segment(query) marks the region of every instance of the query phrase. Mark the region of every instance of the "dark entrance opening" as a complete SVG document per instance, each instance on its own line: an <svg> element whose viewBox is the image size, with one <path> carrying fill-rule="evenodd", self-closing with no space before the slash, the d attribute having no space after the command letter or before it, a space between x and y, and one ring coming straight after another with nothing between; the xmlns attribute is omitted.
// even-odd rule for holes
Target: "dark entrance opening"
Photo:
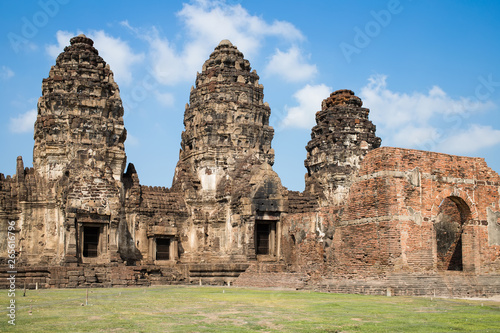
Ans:
<svg viewBox="0 0 500 333"><path fill-rule="evenodd" d="M156 241L156 260L169 260L170 258L170 239L168 238L157 238Z"/></svg>
<svg viewBox="0 0 500 333"><path fill-rule="evenodd" d="M270 238L271 230L270 223L262 222L257 222L256 225L256 254L259 255L265 255L269 254L270 242Z"/></svg>
<svg viewBox="0 0 500 333"><path fill-rule="evenodd" d="M464 224L470 219L470 209L463 199L451 196L444 199L441 203L435 226L437 246L438 265L438 269L444 270L459 271L463 271L462 242L462 237Z"/></svg>
<svg viewBox="0 0 500 333"><path fill-rule="evenodd" d="M462 249L462 239L461 234L459 238L457 241L447 269L450 270L458 271L462 271L463 270Z"/></svg>
<svg viewBox="0 0 500 333"><path fill-rule="evenodd" d="M98 257L98 250L100 234L100 227L91 227L85 226L83 233L84 233L83 238L83 256L91 258L94 257Z"/></svg>

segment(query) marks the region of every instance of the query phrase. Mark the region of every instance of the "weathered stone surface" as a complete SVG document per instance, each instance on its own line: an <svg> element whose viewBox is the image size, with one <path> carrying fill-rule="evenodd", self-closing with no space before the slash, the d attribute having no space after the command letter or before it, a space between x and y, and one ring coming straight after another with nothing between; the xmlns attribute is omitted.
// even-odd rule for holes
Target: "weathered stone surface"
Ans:
<svg viewBox="0 0 500 333"><path fill-rule="evenodd" d="M338 90L324 100L307 148L305 192L287 191L273 170L274 152L271 146L274 130L269 126L270 108L263 100L263 88L256 73L240 51L227 40L221 42L203 65L186 106L179 159L171 188L143 186L133 164L125 165L123 108L112 72L87 37L81 35L73 38L43 81L34 138L33 168L25 168L22 157L17 158L15 176L0 176L0 287L7 287L8 260L15 260L18 281L29 287L97 287L189 283L307 288L325 291L401 295L487 296L500 292L500 177L480 159L398 148L382 147L361 100L348 90ZM16 257L9 257L9 231L14 234Z"/></svg>
<svg viewBox="0 0 500 333"><path fill-rule="evenodd" d="M316 113L316 119L317 125L313 127L310 140L306 147L307 153L305 164L307 170L306 179L306 191L318 195L322 206L342 204L348 192L349 188L363 158L367 152L380 146L382 140L375 136L375 127L368 118L369 110L362 107L362 101L349 90L340 90L333 93L322 102L322 110Z"/></svg>
<svg viewBox="0 0 500 333"><path fill-rule="evenodd" d="M254 235L256 219L265 220L273 224L279 224L280 215L285 209L285 201L286 191L282 188L280 180L271 167L274 162L274 152L271 146L274 130L269 126L270 108L263 100L263 87L255 70L252 71L248 60L244 59L243 54L227 40L223 39L203 65L202 72L197 74L196 85L191 91L189 103L186 107L184 118L185 130L182 134L181 149L172 190L185 193L186 202L192 214L182 236L188 240L182 243L185 250L183 259L188 261L211 260L245 261L255 257ZM276 237L276 246L280 245Z"/></svg>
<svg viewBox="0 0 500 333"><path fill-rule="evenodd" d="M124 143L126 136L123 120L123 109L118 86L114 81L112 72L93 46L93 41L82 34L71 39L71 44L58 57L47 78L43 80L41 97L38 102L38 114L35 127L34 167L41 176L49 181L60 180L69 170L69 177L76 166L69 166L76 163L91 169L102 169L110 174L115 180L120 181L125 165ZM97 175L101 179L105 175Z"/></svg>
<svg viewBox="0 0 500 333"><path fill-rule="evenodd" d="M499 175L488 167L483 159L457 156L399 148L381 147L367 153L351 186L345 204L339 210L334 207L320 209L310 213L288 215L284 222L284 239L292 239L284 242L284 251L293 252L289 260L295 267L310 268L325 272L323 276L350 277L383 276L398 272L418 274L433 274L452 271L459 271L471 275L499 274L500 246L489 244L488 229L492 229L488 221L499 208L498 195Z"/></svg>
<svg viewBox="0 0 500 333"><path fill-rule="evenodd" d="M86 260L79 257L82 244L77 243L85 227L93 225L103 230L102 250L98 261L116 260L119 256L116 240L117 227L122 217L121 204L121 180L126 159L124 149L126 134L123 122L123 109L117 84L113 80L112 72L93 46L93 41L81 35L71 39L71 43L58 57L47 78L42 82L42 96L38 102L38 113L34 131L33 169L24 170L22 160L18 157L16 174L17 192L17 210L8 210L17 213L7 219L15 220L19 231L18 239L23 241L19 248L21 262L36 264L57 264Z"/></svg>

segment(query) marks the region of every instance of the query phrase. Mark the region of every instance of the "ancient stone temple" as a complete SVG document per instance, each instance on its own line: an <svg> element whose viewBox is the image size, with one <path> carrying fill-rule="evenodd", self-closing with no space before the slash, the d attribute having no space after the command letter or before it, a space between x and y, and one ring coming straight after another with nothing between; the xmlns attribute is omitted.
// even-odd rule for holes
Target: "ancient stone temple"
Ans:
<svg viewBox="0 0 500 333"><path fill-rule="evenodd" d="M500 176L481 159L382 146L362 100L349 90L337 90L324 100L307 146L305 192L288 191L273 170L274 154L272 147L273 129L269 125L270 110L257 74L243 54L227 40L220 41L197 75L185 111L180 153L171 188L143 186L133 164L126 166L124 110L110 66L99 56L90 39L81 35L72 39L43 81L34 135L33 168L24 168L22 157L18 157L15 176L0 175L0 276L5 275L14 259L19 283L26 283L28 287L88 287L190 283L319 289L325 291L385 294L482 296L500 293Z"/></svg>

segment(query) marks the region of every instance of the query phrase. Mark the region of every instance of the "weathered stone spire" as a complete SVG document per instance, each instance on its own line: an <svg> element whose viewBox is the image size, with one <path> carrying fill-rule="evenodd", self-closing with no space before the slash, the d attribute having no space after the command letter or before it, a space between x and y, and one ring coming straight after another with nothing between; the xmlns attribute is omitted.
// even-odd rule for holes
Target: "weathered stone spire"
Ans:
<svg viewBox="0 0 500 333"><path fill-rule="evenodd" d="M124 227L122 204L122 177L126 161L124 146L126 135L123 120L123 109L118 86L113 79L113 73L94 47L92 40L82 34L69 40L71 44L57 58L56 63L49 72L49 77L42 81L42 95L38 103L38 116L35 124L33 162L34 167L40 186L44 191L43 200L50 203L43 214L47 230L65 230L64 240L50 246L62 246L64 250L46 250L57 253L61 262L70 263L90 261L106 262L119 260L118 245L118 226ZM85 250L85 229L89 226L93 226L94 237L99 238L96 258L87 257Z"/></svg>
<svg viewBox="0 0 500 333"><path fill-rule="evenodd" d="M259 78L255 70L251 70L249 61L245 59L242 53L228 40L222 40L202 67L202 72L197 74L196 85L191 91L190 98L190 103L186 106L184 118L185 130L182 134L181 148L179 160L180 164L189 165L192 173L196 174L199 178L203 189L212 191L221 178L226 174L234 170L238 161L250 157L258 163L266 163L270 165L274 164L274 152L271 146L274 130L269 125L270 109L267 103L263 103L263 86L258 82ZM174 184L179 181L177 171Z"/></svg>
<svg viewBox="0 0 500 333"><path fill-rule="evenodd" d="M380 147L381 139L374 134L376 128L368 118L369 109L362 107L362 100L349 90L339 90L334 92L322 102L322 110L316 113L316 119L317 125L313 127L310 140L306 147L307 157L304 163L307 170L306 179L306 191L318 194L320 198L325 199L324 204L338 204L342 202L352 181L352 177L356 174L360 162L369 150Z"/></svg>
<svg viewBox="0 0 500 333"><path fill-rule="evenodd" d="M178 163L176 167L172 190L184 194L190 216L186 222L185 234L180 237L185 239L183 260L196 262L208 258L233 262L257 257L255 234L257 230L256 224L263 223L261 234L267 231L270 247L260 251L276 258L279 251L279 224L281 213L285 208L285 192L277 175L272 169L274 154L271 144L274 132L269 125L270 109L267 103L263 103L263 86L258 82L259 77L239 50L227 40L222 40L214 50L196 77L196 86L192 88L189 103L186 107L184 117L185 130L182 134L181 149Z"/></svg>
<svg viewBox="0 0 500 333"><path fill-rule="evenodd" d="M71 39L70 44L57 58L56 65L52 67L49 73L49 77L43 80L42 89L42 95L38 103L38 115L35 125L34 166L41 176L49 180L56 180L63 175L67 166L76 159L94 158L103 168L109 168L114 178L119 180L123 172L126 159L124 149L124 143L126 136L123 121L123 108L119 93L118 85L114 82L112 72L93 46L93 41L84 35L79 35Z"/></svg>

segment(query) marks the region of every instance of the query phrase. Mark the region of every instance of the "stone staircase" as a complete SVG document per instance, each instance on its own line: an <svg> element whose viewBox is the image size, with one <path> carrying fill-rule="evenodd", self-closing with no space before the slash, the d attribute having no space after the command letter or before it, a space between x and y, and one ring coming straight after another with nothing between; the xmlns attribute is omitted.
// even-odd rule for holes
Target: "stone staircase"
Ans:
<svg viewBox="0 0 500 333"><path fill-rule="evenodd" d="M307 274L301 273L287 272L286 265L281 263L254 262L249 266L247 270L238 277L234 283L235 286L247 287L268 288L302 289L306 286L306 282L308 278Z"/></svg>
<svg viewBox="0 0 500 333"><path fill-rule="evenodd" d="M3 266L0 272L0 289L10 289L10 282L15 280L16 291L21 291L25 287L28 289L43 288L47 288L50 278L50 271L45 267L24 267L16 269L14 274L9 273L7 266ZM13 280L7 280L12 275L16 278Z"/></svg>
<svg viewBox="0 0 500 333"><path fill-rule="evenodd" d="M189 281L191 284L210 285L232 285L241 273L245 272L249 265L248 263L230 263L226 262L224 263L206 263L190 264L188 265L189 275Z"/></svg>
<svg viewBox="0 0 500 333"><path fill-rule="evenodd" d="M422 296L455 297L488 297L500 295L500 276L496 275L488 275L478 276L465 274L462 272L456 272L449 271L426 275L408 274L392 274L382 278L348 279L340 277L324 279L319 283L306 287L316 290L324 292L379 295L396 296Z"/></svg>

